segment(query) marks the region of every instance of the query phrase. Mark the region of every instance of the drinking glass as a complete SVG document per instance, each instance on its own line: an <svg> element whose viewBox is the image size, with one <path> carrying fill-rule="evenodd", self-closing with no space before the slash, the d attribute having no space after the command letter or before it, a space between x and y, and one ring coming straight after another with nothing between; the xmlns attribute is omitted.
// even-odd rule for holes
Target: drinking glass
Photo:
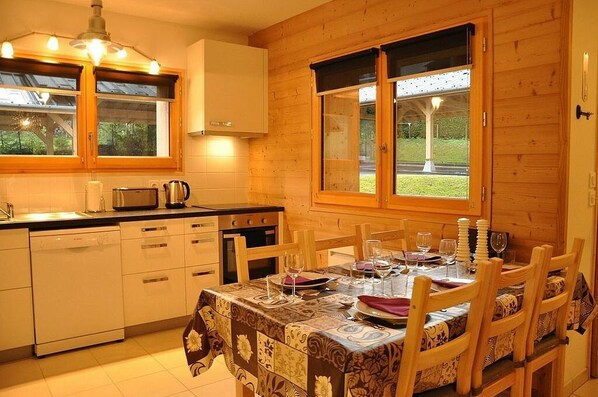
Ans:
<svg viewBox="0 0 598 397"><path fill-rule="evenodd" d="M492 249L494 250L499 258L501 257L501 254L505 249L507 245L507 236L505 232L492 232L491 235L491 241L490 239Z"/></svg>
<svg viewBox="0 0 598 397"><path fill-rule="evenodd" d="M443 259L446 267L446 277L448 280L449 274L449 264L453 262L455 258L456 254L456 248L457 244L455 239L441 239L439 247L439 253Z"/></svg>
<svg viewBox="0 0 598 397"><path fill-rule="evenodd" d="M416 236L416 244L417 248L421 251L424 261L425 259L425 254L431 249L432 241L432 232L418 232ZM418 263L418 267L424 270L423 264Z"/></svg>
<svg viewBox="0 0 598 397"><path fill-rule="evenodd" d="M391 255L390 251L386 250L380 250L378 254L374 259L373 266L373 270L380 276L381 280L381 295L386 296L385 290L384 283L385 278L391 273L392 269Z"/></svg>
<svg viewBox="0 0 598 397"><path fill-rule="evenodd" d="M373 274L374 269L373 268L375 260L379 255L382 248L382 244L380 240L366 240L364 243L364 255L366 260L372 264L372 270L370 273L371 277L367 280L373 284L379 282L374 279Z"/></svg>
<svg viewBox="0 0 598 397"><path fill-rule="evenodd" d="M291 300L301 299L296 294L296 279L302 271L304 267L304 258L302 253L298 253L294 254L285 253L283 259L285 272L292 280L292 291Z"/></svg>

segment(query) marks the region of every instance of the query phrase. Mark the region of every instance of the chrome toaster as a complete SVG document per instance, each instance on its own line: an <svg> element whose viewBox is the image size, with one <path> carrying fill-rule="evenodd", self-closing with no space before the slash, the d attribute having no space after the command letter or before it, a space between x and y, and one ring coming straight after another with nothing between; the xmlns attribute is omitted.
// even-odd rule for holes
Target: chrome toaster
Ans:
<svg viewBox="0 0 598 397"><path fill-rule="evenodd" d="M120 187L112 189L112 205L114 210L121 211L130 210L153 209L157 208L159 204L158 193L158 188L134 188Z"/></svg>

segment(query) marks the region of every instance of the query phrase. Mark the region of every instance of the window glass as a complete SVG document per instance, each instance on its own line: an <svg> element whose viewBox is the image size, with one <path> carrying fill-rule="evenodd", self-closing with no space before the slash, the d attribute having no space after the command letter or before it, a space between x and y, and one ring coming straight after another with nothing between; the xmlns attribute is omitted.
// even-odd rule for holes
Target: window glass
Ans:
<svg viewBox="0 0 598 397"><path fill-rule="evenodd" d="M38 156L77 156L77 110L80 67L75 65L51 64L27 60L1 59L0 64L0 155L23 156L33 155Z"/></svg>
<svg viewBox="0 0 598 397"><path fill-rule="evenodd" d="M170 103L174 97L174 85L177 76L153 76L127 72L120 72L97 68L96 73L98 144L98 155L105 157L170 157L170 137L169 133L170 119Z"/></svg>
<svg viewBox="0 0 598 397"><path fill-rule="evenodd" d="M441 197L466 199L469 195L470 142L469 138L470 80L470 69L445 73L441 73L397 81L395 90L396 94L395 109L396 125L395 140L395 182L394 193L398 195L432 197Z"/></svg>
<svg viewBox="0 0 598 397"><path fill-rule="evenodd" d="M375 148L376 136L376 86L357 88L325 95L323 99L322 146L323 159L322 170L321 189L326 191L347 192L376 193L376 152Z"/></svg>

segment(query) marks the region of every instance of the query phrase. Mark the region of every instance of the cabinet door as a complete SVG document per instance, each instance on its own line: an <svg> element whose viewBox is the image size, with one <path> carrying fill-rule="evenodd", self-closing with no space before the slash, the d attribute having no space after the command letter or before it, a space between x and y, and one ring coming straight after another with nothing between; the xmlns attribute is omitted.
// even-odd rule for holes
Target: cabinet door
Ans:
<svg viewBox="0 0 598 397"><path fill-rule="evenodd" d="M184 235L176 235L174 236L168 236L151 238L124 240L122 242L122 264L123 274L129 274L184 267Z"/></svg>
<svg viewBox="0 0 598 397"><path fill-rule="evenodd" d="M219 262L219 255L218 232L212 232L210 233L201 233L185 235L185 266L195 266L199 265Z"/></svg>
<svg viewBox="0 0 598 397"><path fill-rule="evenodd" d="M184 228L185 234L196 233L213 232L218 231L218 217L214 216L210 216L208 217L199 217L185 218L185 224Z"/></svg>
<svg viewBox="0 0 598 397"><path fill-rule="evenodd" d="M32 292L31 287L0 291L0 351L34 344L34 340L33 309L32 308Z"/></svg>
<svg viewBox="0 0 598 397"><path fill-rule="evenodd" d="M130 326L183 316L186 314L185 279L184 268L148 273L129 275L123 276L124 314L125 326Z"/></svg>
<svg viewBox="0 0 598 397"><path fill-rule="evenodd" d="M27 287L31 286L30 259L29 252L29 248L18 248L14 249L0 250L0 274L2 275L0 278L0 290L19 288Z"/></svg>
<svg viewBox="0 0 598 397"><path fill-rule="evenodd" d="M183 219L166 219L162 220L150 220L146 221L124 222L120 224L121 236L122 239L146 238L183 234L184 232L184 223Z"/></svg>
<svg viewBox="0 0 598 397"><path fill-rule="evenodd" d="M186 300L187 304L187 314L191 314L197 304L200 292L204 288L211 288L219 285L218 263L213 264L191 267L185 269L186 292L187 296Z"/></svg>

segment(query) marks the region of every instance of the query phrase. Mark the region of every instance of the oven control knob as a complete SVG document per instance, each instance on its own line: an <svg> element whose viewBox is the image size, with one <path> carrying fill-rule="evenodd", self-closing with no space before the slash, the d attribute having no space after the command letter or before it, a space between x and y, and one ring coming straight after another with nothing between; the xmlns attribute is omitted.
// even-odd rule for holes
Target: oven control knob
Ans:
<svg viewBox="0 0 598 397"><path fill-rule="evenodd" d="M266 218L262 218L261 220L262 224L264 224L268 223L268 219Z"/></svg>
<svg viewBox="0 0 598 397"><path fill-rule="evenodd" d="M248 219L247 222L248 225L253 225L253 220L252 219Z"/></svg>
<svg viewBox="0 0 598 397"><path fill-rule="evenodd" d="M233 220L232 223L233 226L238 226L238 221L237 220Z"/></svg>

